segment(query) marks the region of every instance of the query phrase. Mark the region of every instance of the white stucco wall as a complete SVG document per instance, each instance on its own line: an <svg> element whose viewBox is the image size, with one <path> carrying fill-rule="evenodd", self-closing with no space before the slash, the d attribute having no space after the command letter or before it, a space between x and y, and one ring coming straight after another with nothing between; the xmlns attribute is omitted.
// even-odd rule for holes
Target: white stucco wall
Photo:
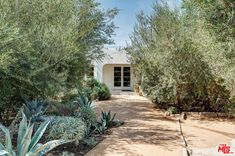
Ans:
<svg viewBox="0 0 235 156"><path fill-rule="evenodd" d="M125 88L121 87L117 88L114 87L114 67L131 67L131 65L128 59L128 56L125 50L121 50L114 48L107 48L103 50L105 54L105 57L100 61L96 61L92 64L94 64L94 78L98 80L99 82L104 83L111 89L109 90L115 90L120 89L120 90L129 88ZM133 90L133 79L132 75L134 74L131 74L131 87L128 89L130 89Z"/></svg>

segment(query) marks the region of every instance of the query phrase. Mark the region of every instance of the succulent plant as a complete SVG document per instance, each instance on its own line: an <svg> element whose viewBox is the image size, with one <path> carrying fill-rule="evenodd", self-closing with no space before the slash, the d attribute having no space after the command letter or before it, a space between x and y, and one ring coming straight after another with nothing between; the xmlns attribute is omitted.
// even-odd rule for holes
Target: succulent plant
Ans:
<svg viewBox="0 0 235 156"><path fill-rule="evenodd" d="M106 125L107 124L103 122L102 124L102 122L98 122L95 126L96 127L95 131L100 134L104 134L107 129Z"/></svg>
<svg viewBox="0 0 235 156"><path fill-rule="evenodd" d="M28 122L26 117L24 113L21 121L19 129L18 131L17 146L16 150L14 150L11 139L9 130L4 126L0 123L0 128L5 134L5 144L4 146L1 142L0 145L0 155L7 156L43 156L43 155L57 146L68 142L69 141L61 140L56 140L50 141L44 144L38 143L40 139L45 131L50 121L47 121L41 124L37 130L33 135L34 124L28 123Z"/></svg>
<svg viewBox="0 0 235 156"><path fill-rule="evenodd" d="M91 104L92 104L92 100L88 97L89 96L85 94L87 93L83 93L80 91L78 91L79 95L75 101L73 102L77 104L78 104L80 108L85 107L92 107Z"/></svg>
<svg viewBox="0 0 235 156"><path fill-rule="evenodd" d="M111 117L111 112L110 111L108 112L101 112L101 124L102 122L105 126L105 127L109 128L109 127L113 126L114 119L116 115L116 113L112 116Z"/></svg>
<svg viewBox="0 0 235 156"><path fill-rule="evenodd" d="M110 111L108 112L101 112L101 117L100 121L96 123L95 127L96 132L101 133L99 134L104 134L107 129L114 126L120 126L124 124L124 122L117 119L115 119L116 113L112 116Z"/></svg>
<svg viewBox="0 0 235 156"><path fill-rule="evenodd" d="M113 126L114 122L114 119L116 115L115 113L112 117L111 114L111 112L110 111L108 112L101 112L101 117L100 121L97 122L96 127L96 132L101 133L99 134L104 134L106 130L112 126Z"/></svg>
<svg viewBox="0 0 235 156"><path fill-rule="evenodd" d="M87 125L87 126L85 130L85 134L84 137L82 141L84 145L89 146L94 146L97 142L92 135L92 134L94 131L96 127L91 124Z"/></svg>
<svg viewBox="0 0 235 156"><path fill-rule="evenodd" d="M76 101L73 102L77 104L78 104L79 108L79 112L75 113L75 116L78 117L82 118L84 122L86 122L87 125L96 123L97 119L96 121L96 114L94 110L93 109L92 104L92 100L90 100L86 94L80 92L78 97Z"/></svg>
<svg viewBox="0 0 235 156"><path fill-rule="evenodd" d="M42 121L43 119L42 117L46 109L46 105L44 101L40 100L35 100L31 101L26 101L24 105L23 106L23 111L27 118L28 119L33 123L38 121Z"/></svg>

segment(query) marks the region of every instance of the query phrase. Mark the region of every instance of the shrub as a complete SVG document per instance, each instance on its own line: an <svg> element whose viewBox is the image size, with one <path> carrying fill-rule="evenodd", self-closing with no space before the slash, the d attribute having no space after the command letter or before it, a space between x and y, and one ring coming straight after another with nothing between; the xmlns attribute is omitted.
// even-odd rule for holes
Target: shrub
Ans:
<svg viewBox="0 0 235 156"><path fill-rule="evenodd" d="M86 107L88 106L80 108L80 115L82 116L80 116L86 124L94 124L96 121L96 114L94 110L90 107Z"/></svg>
<svg viewBox="0 0 235 156"><path fill-rule="evenodd" d="M99 86L100 84L96 79L92 78L89 78L85 80L83 84L84 88L90 88L91 90L95 87Z"/></svg>
<svg viewBox="0 0 235 156"><path fill-rule="evenodd" d="M66 103L71 102L77 97L77 93L76 90L72 90L72 91L66 93L62 98L61 104L62 103Z"/></svg>
<svg viewBox="0 0 235 156"><path fill-rule="evenodd" d="M167 111L171 114L175 114L179 113L179 110L175 107L172 106L168 108Z"/></svg>
<svg viewBox="0 0 235 156"><path fill-rule="evenodd" d="M198 13L202 10L195 7L198 5L193 5L194 2L186 2L183 4L185 11L182 15L179 10L171 10L167 4L156 2L153 8L154 10L150 16L140 13L137 17L138 24L136 26L131 36L133 45L127 48L132 64L135 64L134 72L138 80L141 80L141 86L143 87L143 91L159 106L166 108L173 106L181 111L226 111L225 109L226 103L229 103L230 96L228 91L225 90L231 87L229 86L223 87L226 83L231 85L235 82L231 77L232 68L229 69L225 62L229 62L227 59L228 49L235 49L230 47L224 48L223 44L219 43L213 33L205 29L206 21L202 21L203 17L199 19ZM216 82L222 78L224 79L222 83ZM219 57L222 63L221 65L217 60ZM206 6L203 2L203 7ZM166 24L170 27L165 27ZM231 45L232 44L225 44L231 46Z"/></svg>
<svg viewBox="0 0 235 156"><path fill-rule="evenodd" d="M111 95L110 91L109 90L109 89L106 84L102 83L101 83L99 87L95 87L93 92L93 96L97 99L100 100L106 100L110 99Z"/></svg>
<svg viewBox="0 0 235 156"><path fill-rule="evenodd" d="M78 89L78 93L79 95L83 94L84 96L88 96L87 97L90 101L95 100L96 97L95 97L92 89L88 88L83 88L80 92Z"/></svg>
<svg viewBox="0 0 235 156"><path fill-rule="evenodd" d="M84 82L83 87L84 87L87 94L91 99L96 100L94 99L103 100L108 100L111 96L110 90L109 89L106 84L102 83L99 83L96 79L90 78L88 79Z"/></svg>
<svg viewBox="0 0 235 156"><path fill-rule="evenodd" d="M78 105L73 102L67 102L65 103L56 103L50 104L49 109L48 107L48 111L47 113L52 115L61 116L70 116L74 115L74 112L79 109Z"/></svg>
<svg viewBox="0 0 235 156"><path fill-rule="evenodd" d="M103 56L102 48L104 44L108 44L112 41L111 36L115 27L111 21L117 13L117 9L105 10L100 9L99 4L93 1L77 1L71 0L65 1L61 0L59 4L59 0L46 1L47 5L36 0L22 0L19 4L18 14L16 15L13 8L16 2L10 1L1 2L0 8L1 12L0 33L0 84L1 88L0 97L0 110L3 114L5 111L2 106L6 108L17 104L21 105L22 99L26 97L28 98L43 97L53 98L60 93L64 91L64 89L69 90L74 88L76 83L80 83L83 74L90 66L90 59L97 59ZM97 21L92 24L86 17L93 18L97 18ZM59 29L48 26L52 24ZM15 21L20 21L20 24L15 24ZM29 20L28 15L32 16ZM38 22L39 20L46 22ZM55 33L47 33L53 31ZM36 15L39 11L40 14ZM2 16L4 13L4 19Z"/></svg>
<svg viewBox="0 0 235 156"><path fill-rule="evenodd" d="M41 156L43 155L57 146L61 145L62 144L67 143L67 141L61 140L56 140L50 141L44 144L42 144L38 143L40 139L45 131L50 121L49 121L42 123L32 137L34 126L30 122L28 125L26 116L23 113L23 118L21 122L20 121L20 126L18 131L17 146L17 150L15 151L14 152L13 147L9 130L4 126L1 123L0 126L1 130L5 133L5 146L1 144L0 145L0 155L16 156L35 155Z"/></svg>
<svg viewBox="0 0 235 156"><path fill-rule="evenodd" d="M61 139L65 140L74 141L77 145L81 139L82 140L85 134L86 126L84 122L79 118L69 117L61 117L57 116L59 117L54 117L54 118L50 126L49 127L48 138L51 139Z"/></svg>

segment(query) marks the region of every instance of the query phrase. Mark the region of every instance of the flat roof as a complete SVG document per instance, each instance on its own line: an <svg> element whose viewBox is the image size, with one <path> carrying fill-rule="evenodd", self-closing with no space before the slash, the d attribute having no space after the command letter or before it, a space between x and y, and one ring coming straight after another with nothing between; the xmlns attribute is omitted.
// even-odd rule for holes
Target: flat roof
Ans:
<svg viewBox="0 0 235 156"><path fill-rule="evenodd" d="M102 60L97 62L97 63L106 64L130 64L130 62L128 58L129 58L127 53L124 49L116 48L104 48L103 51L105 55L103 59Z"/></svg>

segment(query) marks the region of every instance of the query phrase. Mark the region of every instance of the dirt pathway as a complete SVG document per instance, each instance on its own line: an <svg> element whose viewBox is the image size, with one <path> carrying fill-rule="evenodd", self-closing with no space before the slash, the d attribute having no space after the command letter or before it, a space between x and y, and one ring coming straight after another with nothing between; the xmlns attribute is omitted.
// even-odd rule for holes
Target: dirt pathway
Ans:
<svg viewBox="0 0 235 156"><path fill-rule="evenodd" d="M218 120L220 119L212 120L194 120L188 119L182 123L182 129L187 142L188 146L191 151L191 156L216 156L223 155L223 154L222 152L218 152L219 143L220 144L225 144L232 147L230 152L235 152L235 126L233 122L228 120ZM224 154L225 155L230 156L234 156L235 154L231 154Z"/></svg>
<svg viewBox="0 0 235 156"><path fill-rule="evenodd" d="M97 106L96 108L97 112L110 110L117 113L117 118L126 122L123 126L113 129L113 133L104 140L85 156L187 156L183 142L182 136L180 135L178 119L179 116L171 117L166 117L163 112L155 108L153 104L147 99L143 97L131 95L117 95L112 97L112 99L108 101L97 102ZM189 151L191 151L191 156L212 156L221 155L222 153L218 151L218 144L224 144L231 145L231 150L234 154L226 154L227 156L231 155L235 156L235 126L234 121L217 119L211 120L197 120L189 118L186 120L182 120L181 127L188 146Z"/></svg>
<svg viewBox="0 0 235 156"><path fill-rule="evenodd" d="M118 128L113 129L113 133L104 140L85 156L153 156L157 155L162 156L178 156L182 155L183 150L182 141L179 135L177 121L173 119L169 119L165 117L163 113L159 110L155 109L153 105L146 98L137 96L123 95L113 96L111 100L103 102L97 102L97 110L98 112L102 110L106 111L110 110L117 113L117 118L126 122L124 125Z"/></svg>

